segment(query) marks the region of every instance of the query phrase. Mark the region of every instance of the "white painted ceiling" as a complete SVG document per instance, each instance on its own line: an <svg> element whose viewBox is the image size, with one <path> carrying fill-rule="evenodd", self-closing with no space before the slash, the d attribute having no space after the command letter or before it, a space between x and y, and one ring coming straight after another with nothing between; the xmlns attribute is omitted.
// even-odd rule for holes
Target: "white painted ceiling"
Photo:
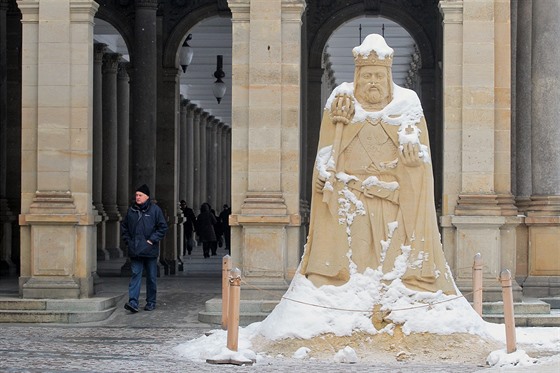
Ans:
<svg viewBox="0 0 560 373"><path fill-rule="evenodd" d="M181 93L189 100L226 124L231 125L231 49L232 41L231 22L230 18L212 17L202 21L189 31L192 35L192 40L188 43L193 48L194 54L193 59L186 72L181 75ZM414 50L414 41L404 29L390 20L378 17L362 17L348 22L337 29L329 39L326 50L329 55L337 85L343 82L353 82L354 64L352 54L352 48L360 44L360 24L361 26L361 41L370 33L384 34L387 44L395 50L393 69L393 80L400 85L404 85ZM95 22L94 37L95 42L102 42L108 45L111 51L123 54L123 58L128 60L128 52L122 38L112 26L101 20L96 18ZM212 86L215 80L213 74L216 69L216 55L223 55L223 69L225 73L224 81L227 86L227 92L219 105L212 93Z"/></svg>

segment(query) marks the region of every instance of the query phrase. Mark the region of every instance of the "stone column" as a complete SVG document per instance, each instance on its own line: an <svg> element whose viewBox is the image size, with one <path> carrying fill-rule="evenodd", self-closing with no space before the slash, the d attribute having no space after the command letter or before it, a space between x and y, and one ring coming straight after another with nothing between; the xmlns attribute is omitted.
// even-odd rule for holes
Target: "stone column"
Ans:
<svg viewBox="0 0 560 373"><path fill-rule="evenodd" d="M308 144L308 146L304 146L302 150L303 167L302 174L302 185L303 197L309 204L311 201L312 190L310 185L315 163L319 138L320 127L324 104L322 100L322 80L324 72L323 68L307 68L307 89L308 93L307 100L307 105L308 109L306 113L307 118L306 121L307 125L303 130L303 144Z"/></svg>
<svg viewBox="0 0 560 373"><path fill-rule="evenodd" d="M95 220L97 213L92 207L92 132L93 18L98 6L94 1L69 2L50 0L41 1L41 5L50 11L40 12L38 1L19 0L18 5L22 13L23 36L22 55L22 114L25 119L22 123L22 210L19 218L21 237L21 253L20 290L24 298L55 298L74 299L91 297L94 293L93 276L95 272Z"/></svg>
<svg viewBox="0 0 560 373"><path fill-rule="evenodd" d="M532 191L531 148L531 125L531 111L527 109L531 107L531 68L532 2L522 1L517 1L517 28L515 56L516 72L515 70L516 88L515 95L516 103L515 138L515 178L516 203L521 213L526 214L527 209L530 204ZM523 283L528 274L528 228L523 224L517 227L517 262L516 277L519 284Z"/></svg>
<svg viewBox="0 0 560 373"><path fill-rule="evenodd" d="M300 130L301 16L305 5L305 1L269 0L229 0L228 4L232 13L232 126L233 130L232 213L230 220L232 227L232 255L235 262L240 263L244 276L248 282L255 283L283 292L296 270L300 257L300 237L301 221L299 213L300 199Z"/></svg>
<svg viewBox="0 0 560 373"><path fill-rule="evenodd" d="M103 57L107 49L106 44L98 43L94 43L94 50L93 93L93 176L92 180L93 186L93 204L95 208L100 216L100 220L97 226L97 260L108 260L110 256L109 252L106 248L106 221L108 217L104 210L102 200L103 161L103 95L102 91L103 83L103 75L102 71L103 61Z"/></svg>
<svg viewBox="0 0 560 373"><path fill-rule="evenodd" d="M156 120L157 86L157 35L156 24L157 0L135 0L134 42L131 55L131 62L133 67L132 92L132 101L134 106L131 136L132 156L131 162L132 172L132 183L134 188L146 183L152 194L156 195L156 176L154 171L156 167Z"/></svg>
<svg viewBox="0 0 560 373"><path fill-rule="evenodd" d="M200 157L201 151L201 140L200 136L201 118L202 111L200 108L196 108L194 112L193 123L193 153L193 205L192 207L195 212L196 213L200 211L201 199L200 178L201 178L201 161Z"/></svg>
<svg viewBox="0 0 560 373"><path fill-rule="evenodd" d="M216 170L216 210L218 214L222 209L224 202L223 194L224 174L223 170L224 166L224 140L223 142L224 134L224 129L225 123L218 121L216 128L216 157L217 161Z"/></svg>
<svg viewBox="0 0 560 373"><path fill-rule="evenodd" d="M157 186L158 192L156 197L158 205L162 208L168 219L168 230L163 241L164 246L160 250L160 263L165 266L165 274L175 275L179 267L179 259L180 253L177 247L177 241L179 226L182 222L182 214L178 207L179 184L178 179L179 174L180 106L179 80L180 70L175 67L161 69L162 78L158 86L157 155Z"/></svg>
<svg viewBox="0 0 560 373"><path fill-rule="evenodd" d="M9 5L7 0L0 0L0 108L4 108L0 112L0 275L16 273L16 267L12 260L12 224L16 219L8 204L7 193L7 172L8 166L7 162L8 142L7 138L8 118L7 110L8 106L8 79L7 44L7 12Z"/></svg>
<svg viewBox="0 0 560 373"><path fill-rule="evenodd" d="M231 126L228 126L226 133L226 160L227 158L226 167L226 181L224 187L224 193L226 197L226 201L230 207L231 205L231 188L232 176L231 178L232 172L232 144L231 139L232 131Z"/></svg>
<svg viewBox="0 0 560 373"><path fill-rule="evenodd" d="M178 161L179 167L179 177L178 200L186 200L187 190L187 166L188 162L187 157L187 125L188 105L189 101L180 96L179 143L179 157ZM180 208L177 211L177 218L179 223L177 229L177 248L179 255L179 259L183 255L186 250L184 243L184 223L186 219L183 214ZM180 259L178 270L183 271L182 259Z"/></svg>
<svg viewBox="0 0 560 373"><path fill-rule="evenodd" d="M532 76L531 97L531 142L532 190L531 201L527 211L526 223L529 229L529 260L528 277L524 284L524 294L536 297L560 296L560 266L559 262L560 244L560 153L557 148L557 142L550 139L560 139L560 128L558 124L560 120L559 100L560 96L560 67L557 61L560 56L560 49L556 47L560 25L555 17L560 10L560 3L553 1L532 1L532 10L531 71Z"/></svg>
<svg viewBox="0 0 560 373"><path fill-rule="evenodd" d="M179 147L179 200L184 199L186 202L187 188L187 168L188 164L187 153L187 127L188 105L189 101L181 96L180 103L180 121L179 132L180 132Z"/></svg>
<svg viewBox="0 0 560 373"><path fill-rule="evenodd" d="M217 171L218 167L217 146L217 134L219 122L216 118L213 118L208 124L209 143L208 150L209 159L207 165L208 173L207 178L208 182L207 186L208 194L208 201L213 208L219 213L219 209L217 197L218 174Z"/></svg>
<svg viewBox="0 0 560 373"><path fill-rule="evenodd" d="M111 258L118 258L122 257L122 253L119 248L120 244L120 226L121 216L117 207L117 167L118 161L117 154L118 138L117 105L117 74L118 64L121 57L120 53L106 53L103 58L102 106L103 110L102 114L103 124L102 156L103 160L102 185L102 201L104 210L107 216L105 223L106 235L106 249L109 253Z"/></svg>
<svg viewBox="0 0 560 373"><path fill-rule="evenodd" d="M207 142L207 126L209 113L203 112L200 117L200 159L199 178L199 182L200 198L199 203L201 204L208 201L207 186L207 178L208 160L207 153L208 149ZM200 208L200 205L197 207Z"/></svg>
<svg viewBox="0 0 560 373"><path fill-rule="evenodd" d="M130 115L130 90L128 70L130 64L126 62L121 62L118 67L117 84L117 126L118 128L117 141L117 201L118 209L122 217L126 216L127 211L132 199L132 194L129 190L129 137ZM126 250L126 245L121 241L121 249Z"/></svg>
<svg viewBox="0 0 560 373"><path fill-rule="evenodd" d="M186 133L186 150L187 154L186 159L187 166L186 175L186 200L187 204L190 208L194 208L194 182L195 178L194 173L194 157L195 151L194 138L195 114L196 106L192 104L188 104L187 110Z"/></svg>
<svg viewBox="0 0 560 373"><path fill-rule="evenodd" d="M444 176L442 215L442 237L447 259L456 278L457 284L462 291L469 292L472 288L472 265L474 254L481 252L485 265L485 301L501 300L501 285L495 280L502 269L507 268L515 273L515 227L520 223L511 193L510 144L511 129L510 116L510 15L509 2L500 0L482 0L474 2L459 2L443 0L439 2L444 24L443 89L445 93L443 114L444 122ZM514 283L514 299L519 300L521 296L520 287ZM495 42L499 35L500 43Z"/></svg>

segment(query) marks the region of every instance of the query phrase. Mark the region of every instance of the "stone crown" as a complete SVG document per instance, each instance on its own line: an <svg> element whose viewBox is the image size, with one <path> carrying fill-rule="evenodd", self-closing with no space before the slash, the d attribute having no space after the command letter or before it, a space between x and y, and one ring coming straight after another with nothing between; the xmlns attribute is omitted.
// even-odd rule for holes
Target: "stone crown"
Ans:
<svg viewBox="0 0 560 373"><path fill-rule="evenodd" d="M393 60L393 55L388 56L383 59L380 59L376 52L373 49L368 55L364 55L360 54L353 50L354 59L356 67L361 66L382 66L391 67Z"/></svg>

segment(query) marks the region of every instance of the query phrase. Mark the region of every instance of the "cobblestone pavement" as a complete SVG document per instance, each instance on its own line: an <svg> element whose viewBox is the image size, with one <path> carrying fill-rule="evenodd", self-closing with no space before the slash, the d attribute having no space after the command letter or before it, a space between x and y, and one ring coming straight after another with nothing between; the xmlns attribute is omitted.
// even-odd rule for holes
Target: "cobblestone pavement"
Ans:
<svg viewBox="0 0 560 373"><path fill-rule="evenodd" d="M448 361L430 365L402 362L391 364L340 364L314 360L298 360L290 358L264 358L252 366L215 365L187 360L173 351L173 347L202 335L218 326L200 323L197 318L198 312L203 309L205 301L221 294L221 280L215 270L211 275L191 274L185 273L175 276L166 276L158 279L158 308L151 312L141 311L136 314L130 314L122 308L127 297L123 298L112 316L101 322L78 324L1 324L0 353L0 372L221 372L359 372L432 372L474 372L486 369L479 365L458 365ZM127 294L128 278L118 277L104 278L104 294L117 293Z"/></svg>

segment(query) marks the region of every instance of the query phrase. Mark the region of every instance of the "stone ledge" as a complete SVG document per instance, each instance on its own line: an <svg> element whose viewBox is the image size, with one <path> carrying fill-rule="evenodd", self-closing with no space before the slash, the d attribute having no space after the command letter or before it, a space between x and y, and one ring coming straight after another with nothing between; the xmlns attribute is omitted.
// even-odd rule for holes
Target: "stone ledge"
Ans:
<svg viewBox="0 0 560 373"><path fill-rule="evenodd" d="M117 303L124 297L124 293L110 297L105 297L81 299L69 299L65 300L53 299L25 299L4 297L0 298L0 323L57 323L70 324L102 321L108 318L115 311Z"/></svg>
<svg viewBox="0 0 560 373"><path fill-rule="evenodd" d="M552 313L548 315L539 314L529 315L515 315L515 327L560 327L560 313ZM504 323L504 315L487 315L483 314L483 319L488 322L502 324Z"/></svg>

